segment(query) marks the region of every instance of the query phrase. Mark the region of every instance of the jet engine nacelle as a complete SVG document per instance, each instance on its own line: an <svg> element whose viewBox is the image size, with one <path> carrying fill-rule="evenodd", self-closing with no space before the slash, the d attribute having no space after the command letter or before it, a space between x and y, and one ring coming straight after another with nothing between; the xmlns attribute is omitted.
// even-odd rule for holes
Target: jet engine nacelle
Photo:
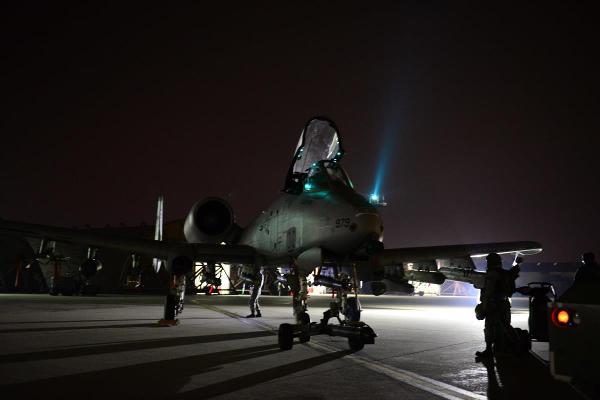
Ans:
<svg viewBox="0 0 600 400"><path fill-rule="evenodd" d="M188 242L193 243L214 243L229 242L236 230L235 217L232 209L228 202L218 197L208 197L196 203L195 203L188 214L184 224L184 234Z"/></svg>

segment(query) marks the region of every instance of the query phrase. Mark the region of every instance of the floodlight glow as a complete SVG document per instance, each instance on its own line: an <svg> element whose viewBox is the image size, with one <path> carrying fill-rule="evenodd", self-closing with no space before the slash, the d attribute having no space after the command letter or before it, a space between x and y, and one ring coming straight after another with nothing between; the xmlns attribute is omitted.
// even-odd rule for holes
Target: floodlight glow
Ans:
<svg viewBox="0 0 600 400"><path fill-rule="evenodd" d="M372 193L378 196L381 191L388 168L392 158L392 153L395 146L397 130L395 126L397 124L390 124L391 126L387 127L384 132L381 144L376 170L375 172L374 185Z"/></svg>

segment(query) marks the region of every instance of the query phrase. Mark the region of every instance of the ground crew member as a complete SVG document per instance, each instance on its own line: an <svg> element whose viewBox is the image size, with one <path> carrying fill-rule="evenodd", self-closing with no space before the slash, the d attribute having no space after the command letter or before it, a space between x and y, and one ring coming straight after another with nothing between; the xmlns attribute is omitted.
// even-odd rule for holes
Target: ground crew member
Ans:
<svg viewBox="0 0 600 400"><path fill-rule="evenodd" d="M560 296L560 301L566 302L597 303L597 291L600 286L600 266L596 263L594 253L589 252L582 255L582 264L577 271L572 285Z"/></svg>
<svg viewBox="0 0 600 400"><path fill-rule="evenodd" d="M297 323L302 323L306 322L305 318L307 317L307 306L306 302L308 297L307 282L306 276L299 274L296 266L292 266L289 273L285 275L288 284L292 295L293 314Z"/></svg>
<svg viewBox="0 0 600 400"><path fill-rule="evenodd" d="M258 300L261 293L264 282L264 275L262 269L254 276L252 283L252 287L250 297L249 305L251 313L246 318L262 317Z"/></svg>
<svg viewBox="0 0 600 400"><path fill-rule="evenodd" d="M503 335L512 328L510 325L511 319L509 298L514 291L515 281L518 274L518 265L509 271L502 269L502 258L497 253L491 253L486 257L487 263L487 271L485 281L485 286L481 291L479 310L485 318L485 327L484 332L486 347L484 351L476 351L476 357L481 358L493 357L493 346L503 339Z"/></svg>

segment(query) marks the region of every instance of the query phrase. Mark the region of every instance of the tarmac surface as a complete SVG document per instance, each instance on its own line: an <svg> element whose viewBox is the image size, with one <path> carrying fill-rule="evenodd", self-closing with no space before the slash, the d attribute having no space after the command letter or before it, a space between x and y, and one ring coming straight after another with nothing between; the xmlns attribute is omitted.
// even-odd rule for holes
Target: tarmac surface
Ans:
<svg viewBox="0 0 600 400"><path fill-rule="evenodd" d="M477 299L452 297L362 296L363 318L377 333L376 343L354 353L348 349L347 338L314 335L309 343L295 345L291 351L279 351L276 330L280 323L291 322L291 297L261 297L263 318L246 319L248 296L188 296L178 327L158 327L156 322L163 314L163 298L158 296L53 297L46 295L0 294L0 399L59 398L136 398L299 399L362 398L385 399L460 399L511 398L575 399L580 397L570 386L552 379L545 364L539 359L547 356L547 344L533 343L536 353L517 358L510 356L497 357L495 365L476 363L473 354L483 346L483 322L475 319L473 309ZM515 299L513 303L513 326L527 328L527 299ZM311 296L308 314L317 322L330 301L330 296Z"/></svg>

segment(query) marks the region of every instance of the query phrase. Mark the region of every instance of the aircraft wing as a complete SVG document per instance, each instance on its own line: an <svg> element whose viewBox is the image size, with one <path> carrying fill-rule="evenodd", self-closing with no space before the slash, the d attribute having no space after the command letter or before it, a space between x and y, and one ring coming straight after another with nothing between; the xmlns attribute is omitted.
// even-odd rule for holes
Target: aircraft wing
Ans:
<svg viewBox="0 0 600 400"><path fill-rule="evenodd" d="M441 284L447 279L465 282L472 284L477 288L485 287L485 272L476 271L471 257L483 257L492 252L500 254L533 255L543 251L540 243L529 241L520 241L518 242L504 242L423 247L388 249L383 250L371 257L371 265L376 267L395 266L402 266L401 279Z"/></svg>
<svg viewBox="0 0 600 400"><path fill-rule="evenodd" d="M253 264L258 263L260 259L254 248L248 246L234 245L205 244L180 242L158 241L149 239L123 236L98 232L9 221L0 219L0 234L25 237L37 237L52 241L85 245L94 248L109 248L160 259L168 260L178 256L184 256L194 261L204 261L246 264Z"/></svg>
<svg viewBox="0 0 600 400"><path fill-rule="evenodd" d="M504 254L517 253L521 255L530 255L542 252L542 244L531 241L517 241L515 242L503 242L472 244L446 245L442 246L420 247L388 249L383 250L372 257L373 262L377 265L383 266L394 265L411 262L418 262L434 260L455 259L467 257L482 257L493 252L500 254Z"/></svg>

